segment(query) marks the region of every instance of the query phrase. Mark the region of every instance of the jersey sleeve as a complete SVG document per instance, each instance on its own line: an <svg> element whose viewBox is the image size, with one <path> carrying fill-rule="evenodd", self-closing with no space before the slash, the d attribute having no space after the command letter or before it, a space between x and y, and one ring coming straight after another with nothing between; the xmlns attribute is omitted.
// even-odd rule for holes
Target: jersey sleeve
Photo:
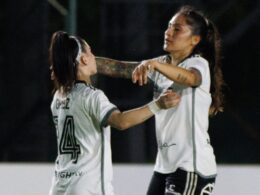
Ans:
<svg viewBox="0 0 260 195"><path fill-rule="evenodd" d="M95 90L95 92L91 94L90 104L87 106L90 106L90 110L92 115L100 124L103 127L107 126L107 121L110 115L113 111L118 109L115 105L110 102L104 92L100 90Z"/></svg>
<svg viewBox="0 0 260 195"><path fill-rule="evenodd" d="M192 57L194 58L190 58L187 64L187 68L189 69L193 68L198 70L200 73L202 77L208 73L209 65L208 67L208 62L204 59L200 57Z"/></svg>

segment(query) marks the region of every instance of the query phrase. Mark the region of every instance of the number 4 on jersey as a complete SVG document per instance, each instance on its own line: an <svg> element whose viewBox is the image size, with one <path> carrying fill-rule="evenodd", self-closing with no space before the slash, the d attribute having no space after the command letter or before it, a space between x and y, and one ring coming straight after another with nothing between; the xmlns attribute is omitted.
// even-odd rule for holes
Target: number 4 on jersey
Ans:
<svg viewBox="0 0 260 195"><path fill-rule="evenodd" d="M60 154L71 154L71 158L73 161L73 163L77 163L78 157L78 156L80 153L80 146L77 142L75 137L75 133L74 122L73 116L67 116L65 120L63 130L59 148Z"/></svg>

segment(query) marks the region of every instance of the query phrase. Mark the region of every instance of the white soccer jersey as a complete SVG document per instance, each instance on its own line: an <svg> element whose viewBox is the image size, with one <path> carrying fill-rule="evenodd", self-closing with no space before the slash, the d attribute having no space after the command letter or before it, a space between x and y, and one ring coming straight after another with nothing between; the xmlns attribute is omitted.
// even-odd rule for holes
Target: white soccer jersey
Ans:
<svg viewBox="0 0 260 195"><path fill-rule="evenodd" d="M176 91L181 95L181 99L179 105L173 108L166 110L162 110L155 116L156 122L156 132L158 147L157 157L155 167L155 171L162 173L172 173L178 168L184 169L184 170L197 173L205 177L216 176L216 165L215 158L208 134L208 122L209 108L211 104L210 83L210 75L208 62L203 58L199 56L192 56L178 65L186 69L195 68L201 73L202 78L202 82L200 86L196 88L188 87L175 83L156 71L150 73L149 77L154 83L154 98L157 98L160 94L168 89ZM166 57L162 58L165 62Z"/></svg>
<svg viewBox="0 0 260 195"><path fill-rule="evenodd" d="M51 108L57 132L58 146L58 154L55 167L55 175L53 179L50 195L113 195L112 178L112 166L110 140L110 127L105 127L106 125L107 119L113 110L117 109L107 98L101 90L96 89L89 85L83 82L77 82L68 96L62 97L57 91L55 94L51 106Z"/></svg>

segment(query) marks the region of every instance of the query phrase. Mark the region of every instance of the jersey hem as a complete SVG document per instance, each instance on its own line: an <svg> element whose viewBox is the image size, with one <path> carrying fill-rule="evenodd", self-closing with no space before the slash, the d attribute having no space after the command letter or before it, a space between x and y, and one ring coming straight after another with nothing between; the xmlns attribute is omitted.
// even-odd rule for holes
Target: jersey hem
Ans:
<svg viewBox="0 0 260 195"><path fill-rule="evenodd" d="M193 171L189 171L184 168L181 168L179 167L174 170L172 171L166 171L158 170L154 169L153 171L161 174L170 174L176 172L178 168L179 169L182 170L186 172L191 172L195 173L201 177L207 179L211 178L215 178L217 177L217 173L213 174L207 175L202 174L201 172L197 170Z"/></svg>

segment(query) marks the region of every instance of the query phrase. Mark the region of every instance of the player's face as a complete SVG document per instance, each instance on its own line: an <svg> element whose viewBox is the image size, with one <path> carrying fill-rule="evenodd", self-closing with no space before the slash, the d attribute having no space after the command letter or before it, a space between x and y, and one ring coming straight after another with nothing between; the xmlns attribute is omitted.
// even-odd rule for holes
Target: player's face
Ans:
<svg viewBox="0 0 260 195"><path fill-rule="evenodd" d="M192 50L194 46L192 43L192 33L191 28L186 22L185 16L178 14L176 14L169 22L168 26L165 32L164 39L164 44L163 46L164 50L170 53L183 52Z"/></svg>
<svg viewBox="0 0 260 195"><path fill-rule="evenodd" d="M88 69L90 73L90 75L93 75L97 73L97 70L95 57L92 52L90 47L85 41L85 46L86 52L85 54L88 60L87 59L88 63L87 62L88 66Z"/></svg>

